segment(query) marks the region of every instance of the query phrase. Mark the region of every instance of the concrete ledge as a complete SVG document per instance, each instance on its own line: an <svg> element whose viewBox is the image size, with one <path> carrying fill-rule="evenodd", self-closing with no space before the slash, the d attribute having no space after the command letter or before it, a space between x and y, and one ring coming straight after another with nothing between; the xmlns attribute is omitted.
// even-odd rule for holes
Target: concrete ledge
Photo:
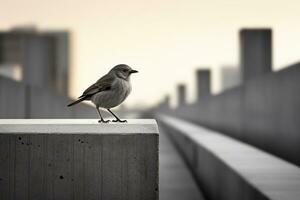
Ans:
<svg viewBox="0 0 300 200"><path fill-rule="evenodd" d="M25 134L29 133L32 134L36 133L37 134L43 133L44 134L50 133L65 134L83 134L81 133L90 134L106 134L121 133L127 134L134 133L132 134L141 133L145 134L150 133L158 133L158 128L155 119L128 119L126 123L116 123L112 122L104 124L100 124L97 119L0 119L0 133L10 133L15 134L20 133Z"/></svg>
<svg viewBox="0 0 300 200"><path fill-rule="evenodd" d="M112 123L108 124L98 124L96 119L89 120L62 120L44 119L42 120L0 120L0 199L83 199L122 200L126 199L131 200L153 200L158 198L158 129L155 120L129 120L127 124Z"/></svg>
<svg viewBox="0 0 300 200"><path fill-rule="evenodd" d="M167 129L176 144L184 156L186 160L196 175L206 196L210 199L216 200L223 199L237 200L244 199L255 199L298 200L300 195L300 168L295 165L247 144L210 130L201 127L192 123L176 118L164 115L159 118Z"/></svg>

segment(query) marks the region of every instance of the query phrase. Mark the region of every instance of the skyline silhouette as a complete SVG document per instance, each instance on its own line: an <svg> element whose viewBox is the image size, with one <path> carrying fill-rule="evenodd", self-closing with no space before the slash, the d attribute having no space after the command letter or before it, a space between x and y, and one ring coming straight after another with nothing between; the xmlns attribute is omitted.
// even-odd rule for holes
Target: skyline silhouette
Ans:
<svg viewBox="0 0 300 200"><path fill-rule="evenodd" d="M175 3L171 1L132 1L128 2L116 1L92 1L84 2L76 0L71 2L64 0L57 2L42 2L31 0L26 2L1 0L0 17L4 19L0 23L0 30L7 30L14 26L26 24L35 24L40 30L57 29L69 30L71 34L71 74L70 87L72 97L77 97L84 88L90 84L101 75L107 73L110 67L120 63L125 63L138 69L141 73L134 81L133 95L127 100L126 105L132 106L142 102L147 105L152 105L158 102L162 94L171 91L171 96L176 97L174 85L181 82L188 84L188 102L196 100L194 84L195 80L194 71L199 68L212 68L213 93L218 93L221 88L221 67L228 66L238 67L239 58L238 29L252 27L271 27L274 33L273 42L273 70L277 70L296 62L300 59L298 53L300 49L298 44L300 31L299 26L291 26L300 20L297 9L300 5L299 1L236 1L215 1L211 2L203 1L179 1ZM149 83L153 82L153 76L157 80L153 87L148 87ZM167 76L170 69L173 76Z"/></svg>

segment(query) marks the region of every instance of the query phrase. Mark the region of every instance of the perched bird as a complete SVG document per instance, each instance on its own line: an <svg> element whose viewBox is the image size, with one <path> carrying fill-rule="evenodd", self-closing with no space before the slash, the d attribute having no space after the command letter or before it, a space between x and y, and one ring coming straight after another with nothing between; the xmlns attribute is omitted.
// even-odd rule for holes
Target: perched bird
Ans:
<svg viewBox="0 0 300 200"><path fill-rule="evenodd" d="M105 75L101 78L95 83L86 89L80 97L75 101L69 104L68 106L72 106L83 101L88 100L92 101L95 106L100 117L99 123L106 123L110 120L104 120L100 112L99 108L104 108L108 110L116 119L112 122L126 122L126 120L122 120L110 110L110 109L119 105L125 100L131 91L130 77L132 73L136 73L139 71L134 70L126 64L119 64L114 67Z"/></svg>

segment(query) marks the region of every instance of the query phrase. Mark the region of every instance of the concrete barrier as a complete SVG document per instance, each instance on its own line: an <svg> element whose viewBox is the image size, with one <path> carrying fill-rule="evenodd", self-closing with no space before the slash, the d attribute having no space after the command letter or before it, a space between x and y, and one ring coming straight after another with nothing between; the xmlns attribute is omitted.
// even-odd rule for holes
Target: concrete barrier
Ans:
<svg viewBox="0 0 300 200"><path fill-rule="evenodd" d="M161 116L159 119L165 127L168 133L182 154L184 158L197 178L201 188L208 199L215 200L249 200L255 199L260 200L279 200L283 199L290 200L298 200L300 194L299 190L300 186L300 168L290 163L247 144L231 138L222 134L201 127L192 123L169 116Z"/></svg>
<svg viewBox="0 0 300 200"><path fill-rule="evenodd" d="M300 123L298 123L300 116L300 62L283 70L265 75L258 78L249 80L243 85L226 91L215 96L210 96L195 104L182 106L178 108L171 114L218 131L253 145L296 164L300 166L300 133Z"/></svg>
<svg viewBox="0 0 300 200"><path fill-rule="evenodd" d="M25 118L27 114L26 113L26 93L25 91L27 87L11 79L0 76L0 118Z"/></svg>
<svg viewBox="0 0 300 200"><path fill-rule="evenodd" d="M79 119L69 120L41 119L39 120L0 120L0 199L80 199L125 200L151 200L158 199L158 129L155 120L130 120L125 124L112 123L99 125L96 119Z"/></svg>
<svg viewBox="0 0 300 200"><path fill-rule="evenodd" d="M11 119L19 118L99 118L96 110L94 107L87 104L79 104L73 107L67 107L68 104L73 101L73 100L66 96L60 95L52 90L35 86L31 86L11 79L0 76L0 118L13 118ZM113 117L106 112L103 112L103 117Z"/></svg>

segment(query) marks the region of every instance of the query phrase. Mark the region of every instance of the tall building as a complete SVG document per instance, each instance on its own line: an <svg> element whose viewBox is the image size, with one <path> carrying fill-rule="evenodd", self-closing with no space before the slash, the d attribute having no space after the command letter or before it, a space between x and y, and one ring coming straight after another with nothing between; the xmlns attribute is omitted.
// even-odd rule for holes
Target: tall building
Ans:
<svg viewBox="0 0 300 200"><path fill-rule="evenodd" d="M68 86L69 56L69 33L65 31L49 31L41 32L36 30L35 28L30 27L28 28L19 28L4 32L0 32L0 74L3 68L14 67L19 66L21 73L21 78L24 83L53 89L63 94L68 94ZM14 71L12 70L4 70L7 71Z"/></svg>
<svg viewBox="0 0 300 200"><path fill-rule="evenodd" d="M177 87L178 103L177 101L178 106L180 106L185 105L187 101L186 100L186 86L183 84L179 84Z"/></svg>
<svg viewBox="0 0 300 200"><path fill-rule="evenodd" d="M211 73L209 69L198 69L196 72L196 78L197 84L196 82L197 94L197 101L201 101L204 98L210 95L211 93L211 87L210 89L211 81Z"/></svg>
<svg viewBox="0 0 300 200"><path fill-rule="evenodd" d="M263 29L242 29L240 32L240 59L242 79L244 81L250 80L257 77L264 75L272 71L272 30L267 28Z"/></svg>

